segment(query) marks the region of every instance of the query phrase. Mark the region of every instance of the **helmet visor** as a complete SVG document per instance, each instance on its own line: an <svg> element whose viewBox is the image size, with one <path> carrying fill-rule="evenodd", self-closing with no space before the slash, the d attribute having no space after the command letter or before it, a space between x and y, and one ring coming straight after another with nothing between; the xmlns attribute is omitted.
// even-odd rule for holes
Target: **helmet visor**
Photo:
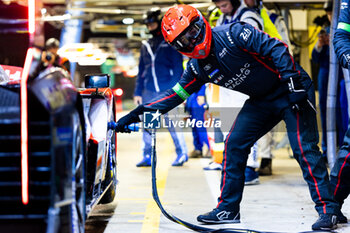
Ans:
<svg viewBox="0 0 350 233"><path fill-rule="evenodd" d="M196 45L200 43L202 40L204 36L203 37L203 32L205 32L205 24L203 20L199 17L196 19L177 37L175 39L171 44L175 49L181 52L185 52L188 53L193 51Z"/></svg>

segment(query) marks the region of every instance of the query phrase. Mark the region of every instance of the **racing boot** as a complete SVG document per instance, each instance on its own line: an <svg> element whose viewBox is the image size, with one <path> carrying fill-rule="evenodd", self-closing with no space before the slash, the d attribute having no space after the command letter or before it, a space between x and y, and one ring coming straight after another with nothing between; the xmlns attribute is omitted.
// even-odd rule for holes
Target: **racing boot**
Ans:
<svg viewBox="0 0 350 233"><path fill-rule="evenodd" d="M188 155L186 154L181 154L183 155L178 155L172 164L172 166L182 166L183 164L184 163L188 161Z"/></svg>
<svg viewBox="0 0 350 233"><path fill-rule="evenodd" d="M149 155L145 155L142 160L138 163L135 165L138 167L150 167L151 165L151 156Z"/></svg>
<svg viewBox="0 0 350 233"><path fill-rule="evenodd" d="M209 224L225 224L236 223L240 223L240 213L235 213L230 211L222 210L216 208L211 211L202 215L200 215L197 217L197 221Z"/></svg>
<svg viewBox="0 0 350 233"><path fill-rule="evenodd" d="M316 222L312 225L312 230L320 230L327 231L335 229L337 226L337 216L333 214L320 214L320 216Z"/></svg>

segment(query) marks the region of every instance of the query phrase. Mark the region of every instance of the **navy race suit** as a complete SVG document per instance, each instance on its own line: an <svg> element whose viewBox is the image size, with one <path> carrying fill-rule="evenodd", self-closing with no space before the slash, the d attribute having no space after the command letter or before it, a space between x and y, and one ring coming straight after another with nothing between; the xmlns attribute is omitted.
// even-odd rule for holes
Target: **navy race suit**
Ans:
<svg viewBox="0 0 350 233"><path fill-rule="evenodd" d="M338 207L332 196L329 183L327 170L317 144L319 140L316 121L316 113L312 105L315 101L313 84L311 80L305 71L295 63L285 44L256 29L250 25L238 22L213 29L212 50L208 57L201 60L191 59L180 81L170 90L158 98L144 105L144 111L153 110L159 110L164 113L178 105L192 93L199 90L202 85L209 82L244 93L250 96L239 113L225 141L225 145L221 183L221 194L218 200L217 208L238 213L244 185L244 173L249 152L254 143L282 120L286 122L289 139L295 156L301 167L304 178L308 184L312 198L316 205L316 210L320 213L333 213ZM300 112L294 112L289 104L287 83L283 82L291 77L297 77L302 79L302 83L308 94L308 101L304 103Z"/></svg>
<svg viewBox="0 0 350 233"><path fill-rule="evenodd" d="M334 194L336 200L342 205L344 201L348 196L350 192L350 124L344 138L343 144L340 150L339 149L337 160L331 172L331 182L332 190ZM349 69L350 57L350 8L349 10L350 0L343 0L341 3L341 7L338 25L335 33L333 42L335 51L339 59L342 66Z"/></svg>

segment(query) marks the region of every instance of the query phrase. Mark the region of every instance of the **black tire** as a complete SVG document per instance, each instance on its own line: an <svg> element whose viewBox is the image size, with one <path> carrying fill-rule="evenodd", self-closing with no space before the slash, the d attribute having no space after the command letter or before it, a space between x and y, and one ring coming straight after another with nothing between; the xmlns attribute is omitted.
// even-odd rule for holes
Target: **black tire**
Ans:
<svg viewBox="0 0 350 233"><path fill-rule="evenodd" d="M75 118L73 124L74 128L73 137L74 140L72 144L72 171L71 175L72 185L72 191L73 203L69 205L62 207L60 213L60 222L59 232L64 233L83 233L85 230L85 214L86 216L85 205L85 152L84 148L85 146L82 129L82 126L80 122L79 118L76 114L73 118Z"/></svg>
<svg viewBox="0 0 350 233"><path fill-rule="evenodd" d="M100 201L100 204L105 204L113 202L114 199L116 194L117 178L117 171L116 150L116 146L115 142L116 138L115 131L111 132L111 135L108 140L109 140L108 145L108 157L106 169L105 180L105 187L106 187L110 184L109 188L108 189L103 196Z"/></svg>

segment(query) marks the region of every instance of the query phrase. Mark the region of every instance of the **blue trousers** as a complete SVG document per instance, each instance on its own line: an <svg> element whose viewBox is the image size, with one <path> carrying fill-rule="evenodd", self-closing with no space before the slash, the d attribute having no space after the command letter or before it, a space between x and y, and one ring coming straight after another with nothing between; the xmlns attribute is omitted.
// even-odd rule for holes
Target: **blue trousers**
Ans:
<svg viewBox="0 0 350 233"><path fill-rule="evenodd" d="M294 153L294 157L298 162L302 171L304 179L307 182L312 199L315 204L315 208L319 214L324 213L334 213L339 207L335 201L332 194L329 181L327 168L317 144L319 140L316 118L316 112L306 100L301 106L302 109L298 112L293 112L288 100L287 89L279 95L269 96L259 99L248 99L238 115L225 141L225 145L223 161L223 167L221 181L221 194L218 200L217 208L235 212L239 212L239 205L241 201L245 177L244 173L246 166L247 159L250 149L257 140L269 131L278 123L283 119L286 124L289 140ZM315 104L314 86L308 81L310 87L308 90L308 98L311 104Z"/></svg>
<svg viewBox="0 0 350 233"><path fill-rule="evenodd" d="M164 114L163 116L167 125L169 126L168 129L174 143L177 156L181 156L183 154L187 154L187 148L184 137L182 132L180 132L173 127L173 125L168 123L169 121L169 117L168 119L167 114ZM151 154L151 138L150 134L145 131L143 133L143 156L145 157L146 155L150 156ZM143 103L146 103L157 97L160 93L144 90L142 95L142 99Z"/></svg>
<svg viewBox="0 0 350 233"><path fill-rule="evenodd" d="M332 190L336 201L341 205L342 205L344 201L348 196L350 192L350 125L349 123L348 129L345 135L343 144L340 150L339 150L337 159L335 164L331 171L330 178Z"/></svg>

